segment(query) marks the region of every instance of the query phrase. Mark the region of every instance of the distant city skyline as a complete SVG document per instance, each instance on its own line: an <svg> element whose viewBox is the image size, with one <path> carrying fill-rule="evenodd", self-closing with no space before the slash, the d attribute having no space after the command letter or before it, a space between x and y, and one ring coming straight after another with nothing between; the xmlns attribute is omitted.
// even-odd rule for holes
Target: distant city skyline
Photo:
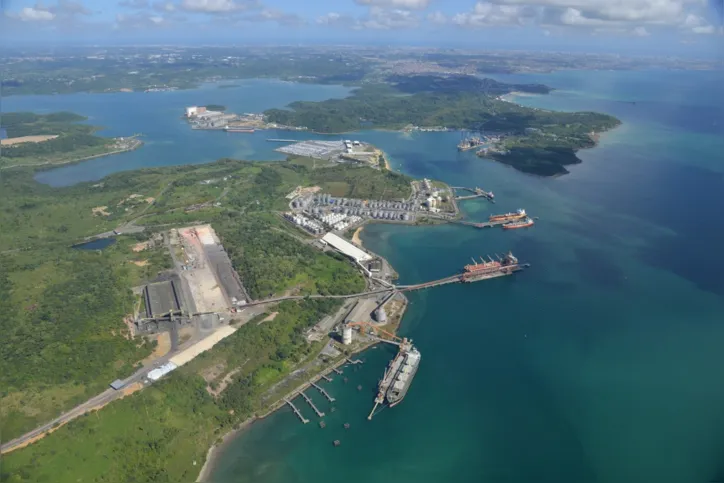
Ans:
<svg viewBox="0 0 724 483"><path fill-rule="evenodd" d="M331 43L393 45L416 45L489 49L533 49L655 54L673 53L681 55L712 56L724 49L724 37L722 0L309 0L59 0L40 2L29 0L5 0L0 23L0 35L18 44L35 43L39 44L127 42L236 43Z"/></svg>

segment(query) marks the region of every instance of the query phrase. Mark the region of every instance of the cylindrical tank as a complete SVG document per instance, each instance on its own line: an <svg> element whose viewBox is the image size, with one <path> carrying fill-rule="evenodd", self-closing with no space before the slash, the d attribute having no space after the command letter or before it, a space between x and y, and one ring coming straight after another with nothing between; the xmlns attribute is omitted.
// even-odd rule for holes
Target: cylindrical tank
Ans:
<svg viewBox="0 0 724 483"><path fill-rule="evenodd" d="M387 321L387 316L384 307L380 307L375 311L374 315L377 322L382 323L386 323Z"/></svg>
<svg viewBox="0 0 724 483"><path fill-rule="evenodd" d="M352 342L352 328L349 326L345 326L343 329L342 337L344 346L345 345L350 345Z"/></svg>

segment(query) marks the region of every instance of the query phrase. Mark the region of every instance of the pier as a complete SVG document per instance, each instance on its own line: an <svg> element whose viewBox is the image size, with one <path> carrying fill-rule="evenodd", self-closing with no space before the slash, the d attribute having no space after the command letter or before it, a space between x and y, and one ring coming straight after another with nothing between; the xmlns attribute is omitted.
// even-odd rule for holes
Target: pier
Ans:
<svg viewBox="0 0 724 483"><path fill-rule="evenodd" d="M334 369L333 367L333 371L339 375L341 375L344 373L341 370L335 367Z"/></svg>
<svg viewBox="0 0 724 483"><path fill-rule="evenodd" d="M286 399L283 400L292 408L292 409L297 416L301 421L304 425L305 424L309 423L309 420L303 417L302 413L299 410L290 400Z"/></svg>
<svg viewBox="0 0 724 483"><path fill-rule="evenodd" d="M481 229L484 228L490 228L503 225L510 222L510 220L503 220L488 222L473 222L461 220L448 220L449 223L461 224L462 225L470 226Z"/></svg>
<svg viewBox="0 0 724 483"><path fill-rule="evenodd" d="M484 198L494 203L495 203L494 196L492 192L487 192L478 187L474 188L464 187L450 187L455 191L460 190L469 191L472 195L458 196L454 192L453 194L456 201L472 199L479 198Z"/></svg>
<svg viewBox="0 0 724 483"><path fill-rule="evenodd" d="M334 402L336 398L331 397L327 391L325 389L314 383L311 383L311 386L315 388L330 402Z"/></svg>
<svg viewBox="0 0 724 483"><path fill-rule="evenodd" d="M270 142L287 143L287 142L291 143L295 143L300 142L300 140L290 139L282 139L270 138L272 139L268 139L265 141Z"/></svg>
<svg viewBox="0 0 724 483"><path fill-rule="evenodd" d="M363 361L358 359L354 360L347 358L347 362L354 365L359 364L363 364Z"/></svg>
<svg viewBox="0 0 724 483"><path fill-rule="evenodd" d="M318 417L322 417L326 414L325 413L320 411L314 404L312 400L310 399L303 391L299 393L312 408L314 410Z"/></svg>
<svg viewBox="0 0 724 483"><path fill-rule="evenodd" d="M321 375L321 378L328 382L332 382L332 378L331 378L325 374Z"/></svg>

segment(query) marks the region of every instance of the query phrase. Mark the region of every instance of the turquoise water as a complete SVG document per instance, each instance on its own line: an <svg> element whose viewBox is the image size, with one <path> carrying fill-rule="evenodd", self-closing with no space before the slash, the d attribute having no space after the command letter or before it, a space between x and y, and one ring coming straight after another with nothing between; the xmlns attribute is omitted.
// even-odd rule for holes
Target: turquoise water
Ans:
<svg viewBox="0 0 724 483"><path fill-rule="evenodd" d="M710 89L715 73L676 73L671 82L659 73L570 73L516 77L525 81L543 81L561 89L549 96L519 98L520 102L541 108L590 109L615 114L626 122L620 129L604 135L598 148L580 153L584 161L567 176L552 180L529 177L507 167L454 151L455 133L414 134L363 133L389 153L395 166L412 175L439 178L455 185L477 185L496 192L497 206L472 200L462 206L472 220L521 207L541 218L533 229L508 232L449 226L417 228L373 224L362 233L365 245L391 259L405 283L438 278L455 272L472 256L511 250L533 267L518 276L475 284L450 286L412 295L401 333L414 339L424 358L405 402L367 422L376 383L392 353L385 347L363 353L364 367L345 369L349 379L324 384L339 401L324 430L313 423L303 426L287 408L255 426L224 448L210 482L440 482L708 482L724 476L724 289L721 215L724 211L722 103ZM319 395L310 393L323 410L330 406ZM317 422L310 409L300 401L305 416Z"/></svg>
<svg viewBox="0 0 724 483"><path fill-rule="evenodd" d="M414 339L424 358L405 402L367 422L376 383L392 353L384 346L362 354L364 366L346 369L347 384L339 377L325 385L337 400L334 414L319 394L308 392L327 415L327 428L320 429L310 408L300 401L299 408L314 422L304 426L285 408L232 441L222 454L210 481L267 483L324 482L529 482L574 483L706 482L724 478L724 265L722 215L724 211L724 123L721 72L566 72L539 76L499 76L503 81L544 82L558 88L552 95L520 98L519 102L540 108L603 111L620 117L625 125L603 136L599 147L579 153L584 162L559 179L540 179L454 149L459 134L364 132L353 136L376 144L388 153L394 167L413 176L439 178L454 185L479 186L496 192L497 206L474 200L462 204L470 219L483 220L491 213L523 207L540 219L532 229L508 232L453 226L416 228L372 224L362 234L367 246L391 260L405 283L444 277L458 270L474 256L511 250L533 267L517 276L469 285L454 285L414 294L401 332ZM190 131L178 117L184 105L217 102L243 112L283 105L293 98L319 99L345 95L345 88L250 81L236 90L206 88L174 93L9 98L10 109L75 110L108 127L108 136L145 132L147 144L138 151L43 172L37 179L57 186L94 179L125 169L209 161L224 156L279 160L266 137L311 138L305 133L258 133L250 135Z"/></svg>

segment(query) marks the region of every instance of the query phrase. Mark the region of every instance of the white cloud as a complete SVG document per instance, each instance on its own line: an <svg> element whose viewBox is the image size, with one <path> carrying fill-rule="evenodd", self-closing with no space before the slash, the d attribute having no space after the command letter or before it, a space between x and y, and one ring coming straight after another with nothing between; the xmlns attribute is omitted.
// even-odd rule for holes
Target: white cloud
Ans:
<svg viewBox="0 0 724 483"><path fill-rule="evenodd" d="M438 25L442 25L447 24L449 20L447 16L441 12L440 11L436 11L427 15L427 20L432 23Z"/></svg>
<svg viewBox="0 0 724 483"><path fill-rule="evenodd" d="M694 27L691 29L693 33L698 34L713 34L717 31L713 25L706 25L704 26L698 26Z"/></svg>
<svg viewBox="0 0 724 483"><path fill-rule="evenodd" d="M268 8L262 10L258 13L244 18L243 20L254 21L271 21L279 23L280 25L291 26L297 26L305 24L305 20L298 15L285 12L278 9Z"/></svg>
<svg viewBox="0 0 724 483"><path fill-rule="evenodd" d="M148 18L155 24L161 24L164 20L164 18L160 16L152 16Z"/></svg>
<svg viewBox="0 0 724 483"><path fill-rule="evenodd" d="M647 37L651 35L645 27L643 27L639 26L639 27L634 28L632 32L633 35L639 37Z"/></svg>
<svg viewBox="0 0 724 483"><path fill-rule="evenodd" d="M471 12L457 14L452 19L452 23L462 26L474 28L507 25L519 25L531 15L527 7L522 5L497 5L487 2L477 2Z"/></svg>
<svg viewBox="0 0 724 483"><path fill-rule="evenodd" d="M21 20L30 22L37 21L48 21L53 20L56 16L55 14L38 6L33 7L25 7L20 11L18 16Z"/></svg>
<svg viewBox="0 0 724 483"><path fill-rule="evenodd" d="M417 26L419 23L419 18L409 10L395 9L387 9L379 7L372 7L368 17L357 22L354 28L361 29L384 30L410 28Z"/></svg>
<svg viewBox="0 0 724 483"><path fill-rule="evenodd" d="M149 8L149 0L122 0L119 4L119 6L127 8L140 9Z"/></svg>
<svg viewBox="0 0 724 483"><path fill-rule="evenodd" d="M153 4L153 8L155 11L162 12L175 12L177 9L175 5L173 3L169 2L157 2Z"/></svg>
<svg viewBox="0 0 724 483"><path fill-rule="evenodd" d="M379 7L392 9L415 10L421 10L426 9L429 5L431 0L354 0L357 4L365 6Z"/></svg>
<svg viewBox="0 0 724 483"><path fill-rule="evenodd" d="M331 12L317 18L315 23L322 25L331 25L329 26L346 24L347 25L353 25L356 21L352 17L335 12Z"/></svg>
<svg viewBox="0 0 724 483"><path fill-rule="evenodd" d="M213 13L213 14L226 13L247 9L249 4L244 3L240 4L232 0L183 0L180 6L181 9L192 12Z"/></svg>

